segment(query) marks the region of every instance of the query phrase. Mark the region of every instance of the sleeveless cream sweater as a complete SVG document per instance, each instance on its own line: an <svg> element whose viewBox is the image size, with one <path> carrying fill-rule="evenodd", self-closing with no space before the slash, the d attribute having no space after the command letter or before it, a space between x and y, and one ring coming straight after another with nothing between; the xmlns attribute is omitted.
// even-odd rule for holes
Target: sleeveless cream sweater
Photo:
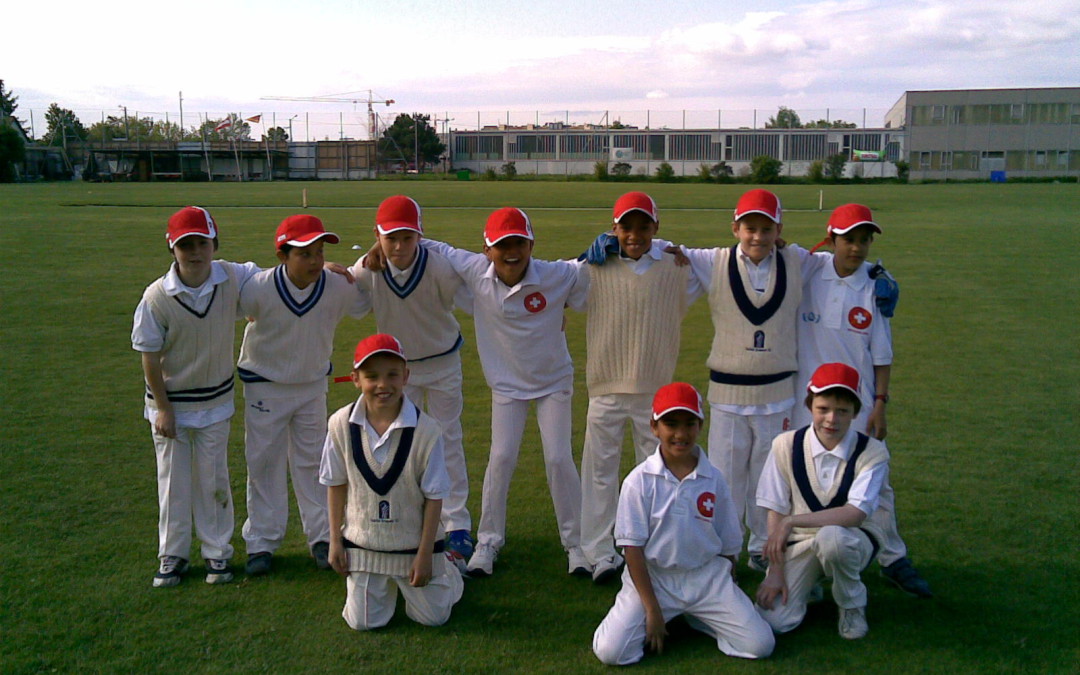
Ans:
<svg viewBox="0 0 1080 675"><path fill-rule="evenodd" d="M737 245L718 251L709 292L709 300L714 328L714 339L707 363L711 371L708 399L711 403L737 405L767 404L794 397L794 375L797 369L797 313L802 293L801 260L792 249L776 249L769 286L760 298L752 289L745 266L737 254Z"/></svg>
<svg viewBox="0 0 1080 675"><path fill-rule="evenodd" d="M227 265L222 265L229 279L216 285L208 307L200 314L183 303L179 296L169 296L164 290L164 276L146 288L144 296L154 317L166 330L164 344L161 351L161 366L168 398L177 412L204 410L219 406L232 400L234 385L234 362L233 351L239 289L234 271ZM145 399L148 406L157 407L147 385Z"/></svg>
<svg viewBox="0 0 1080 675"><path fill-rule="evenodd" d="M676 266L672 255L664 255L661 259L653 262L644 274L636 274L630 266L617 261L610 261L603 266L589 265L590 285L587 309L587 385L590 397L617 393L630 394L652 393L672 380L680 348L681 322L688 309L687 290L689 267Z"/></svg>

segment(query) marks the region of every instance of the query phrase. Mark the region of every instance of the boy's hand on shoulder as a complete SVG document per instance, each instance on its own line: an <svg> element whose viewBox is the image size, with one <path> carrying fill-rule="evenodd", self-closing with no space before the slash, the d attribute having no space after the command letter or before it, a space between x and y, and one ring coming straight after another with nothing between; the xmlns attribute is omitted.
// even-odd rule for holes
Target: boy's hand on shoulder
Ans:
<svg viewBox="0 0 1080 675"><path fill-rule="evenodd" d="M329 553L329 560L333 569L342 576L347 577L349 573L347 554L340 537L331 537Z"/></svg>
<svg viewBox="0 0 1080 675"><path fill-rule="evenodd" d="M354 283L355 280L349 268L344 266L339 263L329 261L324 263L324 269L333 273L344 276L348 281L350 283Z"/></svg>
<svg viewBox="0 0 1080 675"><path fill-rule="evenodd" d="M618 254L619 250L619 245L617 237L611 232L604 232L599 235L585 252L578 256L577 260L586 262L593 265L601 265L605 264L608 254Z"/></svg>
<svg viewBox="0 0 1080 675"><path fill-rule="evenodd" d="M376 241L376 244L370 248L368 252L363 259L363 267L374 272L381 272L386 265L386 261L385 256L380 245Z"/></svg>
<svg viewBox="0 0 1080 675"><path fill-rule="evenodd" d="M690 259L685 254L681 246L671 245L664 249L664 252L674 255L675 263L678 267L682 267L690 265Z"/></svg>
<svg viewBox="0 0 1080 675"><path fill-rule="evenodd" d="M899 286L894 277L884 267L880 259L869 270L869 277L874 280L874 289L875 303L882 315L888 318L893 317L899 298L900 291Z"/></svg>
<svg viewBox="0 0 1080 675"><path fill-rule="evenodd" d="M414 559L410 572L409 582L412 587L423 587L428 584L432 576L432 556L429 552L419 551Z"/></svg>
<svg viewBox="0 0 1080 675"><path fill-rule="evenodd" d="M175 417L172 410L163 410L159 409L154 425L154 431L159 435L168 438L176 438Z"/></svg>

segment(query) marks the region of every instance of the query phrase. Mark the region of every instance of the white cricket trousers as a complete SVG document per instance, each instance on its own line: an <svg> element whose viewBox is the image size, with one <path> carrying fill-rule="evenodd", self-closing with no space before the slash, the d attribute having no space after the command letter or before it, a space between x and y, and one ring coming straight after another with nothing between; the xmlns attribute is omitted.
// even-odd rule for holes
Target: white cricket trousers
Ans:
<svg viewBox="0 0 1080 675"><path fill-rule="evenodd" d="M895 493L891 485L891 477L883 484L879 493L879 507L870 517L873 523L880 527L884 535L884 540L881 544L881 550L877 558L880 565L887 566L906 556L907 548L898 530L895 501ZM793 412L793 430L811 424L812 417L808 409L801 403L797 403ZM852 423L853 428L865 435L871 409L864 405L859 414Z"/></svg>
<svg viewBox="0 0 1080 675"><path fill-rule="evenodd" d="M159 557L174 555L187 560L190 556L193 522L195 535L201 543L201 556L206 559L230 559L234 551L230 542L234 528L234 514L227 459L227 450L231 419L226 419L204 428L176 427L176 439L162 436L151 430L156 453L159 509Z"/></svg>
<svg viewBox="0 0 1080 675"><path fill-rule="evenodd" d="M248 518L242 529L248 554L276 551L284 540L288 517L288 496L287 473L290 474L303 528L309 547L319 541L329 541L329 527L325 486L318 482L318 472L327 428L326 395L252 399L248 395L250 385L245 384L245 450L248 470L247 491Z"/></svg>
<svg viewBox="0 0 1080 675"><path fill-rule="evenodd" d="M758 614L752 602L731 578L731 562L719 556L701 567L691 570L658 570L649 566L649 576L665 622L681 615L687 615L690 625L715 638L720 651L730 656L754 659L770 656L775 645L775 638L769 626ZM623 570L621 588L611 609L594 633L593 650L598 659L606 665L626 665L638 662L643 657L646 633L646 617L643 603L627 569Z"/></svg>
<svg viewBox="0 0 1080 675"><path fill-rule="evenodd" d="M537 423L540 431L548 483L558 524L561 543L564 549L580 546L580 519L581 497L580 479L573 460L571 442L571 403L572 391L568 389L531 400L512 399L492 393L492 439L488 465L486 469L482 494L481 515L478 530L477 542L500 549L505 542L507 500L511 478L516 467L527 415L531 403L535 402Z"/></svg>
<svg viewBox="0 0 1080 675"><path fill-rule="evenodd" d="M449 619L453 605L461 598L463 591L463 581L461 575L453 565L447 565L442 574L432 577L428 584L422 587L411 586L407 577L394 576L364 572L351 572L347 578L347 596L342 615L348 625L355 630L362 631L385 626L393 616L399 589L405 601L406 616L418 623L430 626L442 625Z"/></svg>
<svg viewBox="0 0 1080 675"><path fill-rule="evenodd" d="M635 452L635 465L643 461L656 449L658 441L650 426L653 394L612 394L590 397L587 418L581 468L582 507L581 514L581 547L590 564L595 565L604 559L616 556L613 533L620 487L620 465L625 427L629 423L633 436Z"/></svg>
<svg viewBox="0 0 1080 675"><path fill-rule="evenodd" d="M736 510L737 517L743 532L749 528L748 552L760 555L768 538L766 510L756 504L756 490L765 461L771 449L772 441L790 425L790 410L768 415L737 415L718 409L715 404L711 404L710 425L708 439L708 454L710 462L719 469L728 483Z"/></svg>
<svg viewBox="0 0 1080 675"><path fill-rule="evenodd" d="M832 578L832 594L837 606L843 609L865 607L867 603L867 592L860 575L873 559L873 546L867 534L856 528L826 526L821 528L808 545L801 542L788 549L784 569L785 581L788 587L788 600L786 606L778 595L770 611L758 606L758 611L775 632L782 633L792 630L800 624L806 613L808 596L815 585L824 578Z"/></svg>
<svg viewBox="0 0 1080 675"><path fill-rule="evenodd" d="M460 418L463 410L462 373L459 352L454 352L448 366L429 371L423 368L423 362L410 366L409 384L405 388L406 396L436 420L441 425L445 462L450 481L450 493L443 501L441 520L445 531L462 530L471 531L472 524L467 505L469 489L466 461L463 445L463 432Z"/></svg>

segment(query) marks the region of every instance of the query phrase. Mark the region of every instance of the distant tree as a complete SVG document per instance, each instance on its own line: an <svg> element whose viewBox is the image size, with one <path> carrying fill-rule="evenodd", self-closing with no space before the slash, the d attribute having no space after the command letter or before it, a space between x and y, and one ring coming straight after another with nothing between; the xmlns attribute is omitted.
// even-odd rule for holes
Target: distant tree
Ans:
<svg viewBox="0 0 1080 675"><path fill-rule="evenodd" d="M672 166L668 162L663 162L656 168L656 176L658 181L663 182L675 182L675 172Z"/></svg>
<svg viewBox="0 0 1080 675"><path fill-rule="evenodd" d="M14 113L18 106L18 97L13 95L11 91L7 90L2 79L0 79L0 120L9 117L14 117Z"/></svg>
<svg viewBox="0 0 1080 675"><path fill-rule="evenodd" d="M702 182L712 182L712 176L709 164L704 163L700 163L698 170L698 179Z"/></svg>
<svg viewBox="0 0 1080 675"><path fill-rule="evenodd" d="M600 160L594 163L593 173L596 180L601 181L607 181L610 177L608 165L608 161Z"/></svg>
<svg viewBox="0 0 1080 675"><path fill-rule="evenodd" d="M435 164L446 150L445 144L441 142L435 130L429 123L430 115L419 115L399 114L392 124L384 131L379 146L379 156L392 158L400 156L410 163L415 163L419 171L421 164ZM420 162L415 161L418 147Z"/></svg>
<svg viewBox="0 0 1080 675"><path fill-rule="evenodd" d="M183 140L185 135L179 125L166 121L159 121L149 117L110 115L104 120L93 124L89 129L87 139L91 142L107 142L126 139L130 142L143 141L176 141Z"/></svg>
<svg viewBox="0 0 1080 675"><path fill-rule="evenodd" d="M847 161L847 157L843 152L828 156L824 161L825 175L833 181L837 181L843 177L845 165Z"/></svg>
<svg viewBox="0 0 1080 675"><path fill-rule="evenodd" d="M894 162L897 172L897 180L902 183L907 183L909 179L910 166L909 162L902 160L897 160Z"/></svg>
<svg viewBox="0 0 1080 675"><path fill-rule="evenodd" d="M733 182L733 170L731 166L727 165L725 161L720 161L712 166L709 170L714 181L721 183L726 183Z"/></svg>
<svg viewBox="0 0 1080 675"><path fill-rule="evenodd" d="M775 116L769 118L765 125L765 128L786 128L790 129L803 127L799 115L792 109L781 105Z"/></svg>
<svg viewBox="0 0 1080 675"><path fill-rule="evenodd" d="M15 164L22 162L25 157L25 146L22 136L13 125L3 122L0 126L0 182L12 182L15 178ZM9 118L11 113L5 113Z"/></svg>
<svg viewBox="0 0 1080 675"><path fill-rule="evenodd" d="M225 118L213 120L208 118L198 126L194 128L196 138L200 140L204 138L208 141L219 141L250 140L250 125L241 119L239 115L230 113ZM227 121L228 125L222 126Z"/></svg>
<svg viewBox="0 0 1080 675"><path fill-rule="evenodd" d="M62 146L69 140L81 141L87 139L87 130L79 120L73 111L62 108L56 103L51 103L46 113L47 130L41 141L45 144L52 146Z"/></svg>
<svg viewBox="0 0 1080 675"><path fill-rule="evenodd" d="M782 166L782 162L767 155L760 155L755 157L751 160L749 178L752 183L761 184L769 184L779 182L780 173Z"/></svg>
<svg viewBox="0 0 1080 675"><path fill-rule="evenodd" d="M610 129L623 129L627 128L619 119L615 119L609 126Z"/></svg>
<svg viewBox="0 0 1080 675"><path fill-rule="evenodd" d="M808 169L807 176L808 180L813 183L822 183L825 179L825 172L823 160L819 159L811 162Z"/></svg>
<svg viewBox="0 0 1080 675"><path fill-rule="evenodd" d="M629 163L623 162L618 162L611 166L610 171L611 175L617 178L623 178L628 177L631 173L632 167Z"/></svg>
<svg viewBox="0 0 1080 675"><path fill-rule="evenodd" d="M856 123L852 122L846 122L840 119L831 121L823 119L820 119L803 125L803 128L810 129L830 129L853 128L857 127Z"/></svg>
<svg viewBox="0 0 1080 675"><path fill-rule="evenodd" d="M276 141L285 141L289 140L288 132L281 126L269 128L263 136L263 140Z"/></svg>
<svg viewBox="0 0 1080 675"><path fill-rule="evenodd" d="M483 174L483 180L488 181L494 181L498 179L496 171L493 167L488 167Z"/></svg>
<svg viewBox="0 0 1080 675"><path fill-rule="evenodd" d="M515 163L513 161L509 161L501 166L500 172L506 180L513 180L517 175L517 171Z"/></svg>

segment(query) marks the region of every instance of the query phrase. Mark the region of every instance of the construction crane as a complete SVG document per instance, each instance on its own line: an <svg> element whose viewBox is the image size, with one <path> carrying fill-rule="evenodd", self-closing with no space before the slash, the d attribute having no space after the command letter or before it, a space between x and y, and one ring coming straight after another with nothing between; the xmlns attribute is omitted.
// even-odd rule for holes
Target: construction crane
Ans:
<svg viewBox="0 0 1080 675"><path fill-rule="evenodd" d="M273 96L261 97L261 100L270 100L316 102L341 102L352 103L354 106L362 102L366 102L368 115L368 127L370 140L377 140L376 117L374 110L374 104L384 104L388 107L396 102L392 99L376 99L373 91L369 89L314 97L295 97ZM366 98L359 98L351 95L366 93Z"/></svg>

